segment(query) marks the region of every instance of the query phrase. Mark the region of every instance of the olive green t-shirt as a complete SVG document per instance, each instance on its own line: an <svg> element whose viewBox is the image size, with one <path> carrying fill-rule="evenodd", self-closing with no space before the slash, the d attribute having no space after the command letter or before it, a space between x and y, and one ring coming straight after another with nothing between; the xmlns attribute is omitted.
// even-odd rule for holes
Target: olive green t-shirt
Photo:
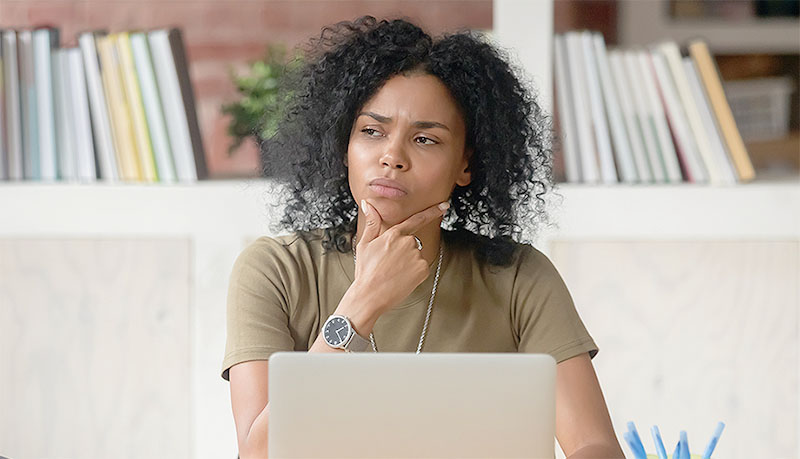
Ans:
<svg viewBox="0 0 800 459"><path fill-rule="evenodd" d="M528 244L518 244L519 254L510 266L500 267L478 262L471 248L445 242L444 233L442 239L444 251L439 281L422 352L518 352L551 354L558 363L587 351L593 359L598 348L579 317L568 289L554 266L544 254ZM244 249L235 262L230 279L227 301L227 338L221 376L229 381L228 369L235 364L252 360L267 360L272 353L280 351L307 351L315 341L322 325L335 310L354 278L353 255L322 247L323 230L315 230L307 242L296 233L275 237L261 237ZM414 352L417 348L431 294L438 257L430 264L430 275L401 303L380 317L374 327L373 334L379 352Z"/></svg>

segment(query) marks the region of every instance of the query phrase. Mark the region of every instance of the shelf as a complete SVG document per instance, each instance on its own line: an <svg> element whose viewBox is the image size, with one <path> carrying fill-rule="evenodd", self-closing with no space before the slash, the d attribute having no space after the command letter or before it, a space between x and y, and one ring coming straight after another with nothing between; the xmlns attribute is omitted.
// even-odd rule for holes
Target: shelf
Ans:
<svg viewBox="0 0 800 459"><path fill-rule="evenodd" d="M279 200L270 180L245 180L206 181L184 185L142 184L48 184L32 182L7 183L0 186L0 208L4 209L0 225L0 237L101 236L125 237L129 235L174 236L192 235L199 238L220 239L271 234L269 223L280 216ZM800 239L800 180L787 180L778 182L765 181L725 187L701 185L623 185L601 186L559 184L557 192L563 199L550 193L551 214L558 227L542 231L535 240L543 245L554 239Z"/></svg>
<svg viewBox="0 0 800 459"><path fill-rule="evenodd" d="M714 19L710 20L690 19L674 20L668 16L668 4L663 0L656 1L630 1L620 2L619 31L619 45L623 46L644 45L668 39L673 40L681 44L695 38L702 38L707 41L713 54L746 54L750 53L791 54L798 54L800 39L800 19L780 18L756 19L738 21Z"/></svg>

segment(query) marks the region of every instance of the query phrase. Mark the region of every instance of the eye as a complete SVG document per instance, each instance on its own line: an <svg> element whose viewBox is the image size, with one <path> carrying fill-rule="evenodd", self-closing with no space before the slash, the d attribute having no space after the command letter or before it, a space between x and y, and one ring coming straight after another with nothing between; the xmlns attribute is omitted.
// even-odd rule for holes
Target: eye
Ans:
<svg viewBox="0 0 800 459"><path fill-rule="evenodd" d="M373 133L377 133L378 131L372 128L365 128L360 131L366 134L370 137L374 137Z"/></svg>
<svg viewBox="0 0 800 459"><path fill-rule="evenodd" d="M422 136L416 138L417 140L420 139L424 139L425 141L429 141L432 143L423 143L423 145L434 145L439 143L429 138Z"/></svg>

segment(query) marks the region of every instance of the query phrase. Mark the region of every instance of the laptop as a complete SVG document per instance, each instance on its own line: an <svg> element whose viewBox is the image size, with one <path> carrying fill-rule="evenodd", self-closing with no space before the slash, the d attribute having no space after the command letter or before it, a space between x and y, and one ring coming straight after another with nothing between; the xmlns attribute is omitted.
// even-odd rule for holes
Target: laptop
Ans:
<svg viewBox="0 0 800 459"><path fill-rule="evenodd" d="M545 354L481 353L327 353L281 352L270 356L268 386L270 406L268 440L269 458L555 458L555 393L556 363L552 356Z"/></svg>

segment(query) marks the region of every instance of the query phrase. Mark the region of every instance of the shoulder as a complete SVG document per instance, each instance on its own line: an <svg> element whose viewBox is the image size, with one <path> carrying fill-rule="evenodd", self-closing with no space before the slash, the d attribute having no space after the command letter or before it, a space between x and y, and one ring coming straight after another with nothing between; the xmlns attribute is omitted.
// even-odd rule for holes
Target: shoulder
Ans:
<svg viewBox="0 0 800 459"><path fill-rule="evenodd" d="M262 236L253 241L244 248L237 257L234 267L234 272L249 268L258 271L292 270L299 266L314 262L323 253L322 243L324 231L320 229L304 232L293 232L288 234L272 236Z"/></svg>

